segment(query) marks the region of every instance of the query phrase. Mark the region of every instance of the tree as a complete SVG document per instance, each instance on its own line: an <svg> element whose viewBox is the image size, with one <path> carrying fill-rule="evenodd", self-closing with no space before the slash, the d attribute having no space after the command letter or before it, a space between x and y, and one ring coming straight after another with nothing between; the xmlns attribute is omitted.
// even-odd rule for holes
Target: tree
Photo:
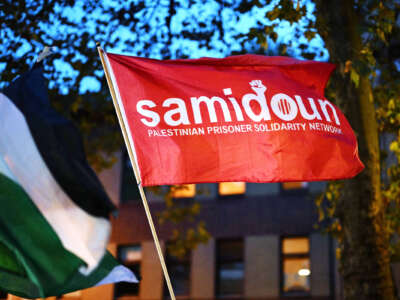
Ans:
<svg viewBox="0 0 400 300"><path fill-rule="evenodd" d="M330 82L329 93L330 99L339 105L349 120L358 137L360 157L366 167L364 171L353 179L331 184L326 195L329 207L325 210L333 220L330 229L339 238L340 248L340 270L344 280L344 299L395 299L390 264L391 259L390 242L394 233L399 233L399 210L397 206L399 199L399 168L397 163L388 168L388 182L382 182L382 158L379 138L382 134L393 133L397 135L390 148L399 158L400 116L399 85L398 52L399 30L398 17L400 5L397 1L333 1L319 0L315 1L314 19L304 20L308 7L304 3L281 0L265 16L271 20L287 20L292 23L307 22L305 36L309 41L318 33L324 42L329 53L330 61L338 66ZM257 32L272 32L270 27L260 27ZM302 56L309 57L309 52ZM257 4L261 1L253 1Z"/></svg>
<svg viewBox="0 0 400 300"><path fill-rule="evenodd" d="M317 5L317 22L319 22L319 32L325 41L331 55L331 60L341 67L351 64L348 72L336 72L334 79L334 86L338 103L344 110L358 135L360 156L367 169L354 179L343 182L342 194L338 200L335 215L338 219L342 228L341 243L341 272L345 282L344 291L346 299L394 299L394 295L390 265L390 257L389 246L391 232L388 228L387 210L391 199L385 199L382 193L381 166L378 119L375 110L378 104L385 104L385 97L374 102L374 88L379 89L379 83L374 85L374 72L387 73L394 62L387 61L376 52L382 47L388 47L392 37L393 27L396 19L394 13L395 4L376 1L357 3L350 1L343 1L338 8L329 2L319 1ZM336 26L342 25L343 31L339 33Z"/></svg>

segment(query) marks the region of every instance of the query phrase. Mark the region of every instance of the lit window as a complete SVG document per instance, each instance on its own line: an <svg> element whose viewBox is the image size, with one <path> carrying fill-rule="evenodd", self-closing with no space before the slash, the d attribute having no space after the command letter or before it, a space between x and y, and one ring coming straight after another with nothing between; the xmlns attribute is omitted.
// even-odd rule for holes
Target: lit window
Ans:
<svg viewBox="0 0 400 300"><path fill-rule="evenodd" d="M284 182L283 181L282 186L284 190L289 190L302 189L307 187L307 182Z"/></svg>
<svg viewBox="0 0 400 300"><path fill-rule="evenodd" d="M190 296L190 269L191 265L190 258L191 253L188 251L184 257L177 257L171 254L167 245L166 258L166 262L167 268L169 272L172 286L174 290L175 295L182 299ZM164 298L169 299L169 292L165 283L164 286Z"/></svg>
<svg viewBox="0 0 400 300"><path fill-rule="evenodd" d="M195 196L196 192L196 185L194 184L182 184L184 185L180 185L172 186L171 188L172 194L174 198L191 198Z"/></svg>
<svg viewBox="0 0 400 300"><path fill-rule="evenodd" d="M310 279L311 273L310 269L309 248L309 239L305 237L282 238L282 275L283 273L282 292L286 295L299 295L308 294L310 291Z"/></svg>
<svg viewBox="0 0 400 300"><path fill-rule="evenodd" d="M140 245L131 245L127 246L122 246L118 248L118 258L122 263L125 266L134 272L134 273L139 279L140 275L140 265L142 258L142 253ZM138 296L139 292L139 284L131 283L120 282L115 285L115 297L128 296Z"/></svg>
<svg viewBox="0 0 400 300"><path fill-rule="evenodd" d="M244 251L243 246L243 239L237 240L221 240L217 242L217 285L216 290L217 296L242 296L244 288L244 264L243 255Z"/></svg>
<svg viewBox="0 0 400 300"><path fill-rule="evenodd" d="M297 237L295 238L284 238L282 241L282 245L283 253L286 254L299 254L299 253L303 254L307 254L309 251L309 239L306 237Z"/></svg>
<svg viewBox="0 0 400 300"><path fill-rule="evenodd" d="M219 183L219 195L235 195L244 194L246 190L246 184L243 182L222 182L224 183Z"/></svg>

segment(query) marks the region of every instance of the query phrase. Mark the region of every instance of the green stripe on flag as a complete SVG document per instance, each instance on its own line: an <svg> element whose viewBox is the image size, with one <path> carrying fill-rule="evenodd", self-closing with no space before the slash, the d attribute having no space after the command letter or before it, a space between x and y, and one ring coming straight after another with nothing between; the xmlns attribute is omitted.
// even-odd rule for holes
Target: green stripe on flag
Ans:
<svg viewBox="0 0 400 300"><path fill-rule="evenodd" d="M26 274L22 265L20 264L12 251L2 243L0 241L0 269L7 270L15 274L22 275L24 276Z"/></svg>
<svg viewBox="0 0 400 300"><path fill-rule="evenodd" d="M74 276L62 287L62 294L65 294L74 291L94 286L101 280L108 275L111 271L118 263L112 255L107 252L100 263L98 268L95 269L89 276L85 276L79 272L75 272Z"/></svg>
<svg viewBox="0 0 400 300"><path fill-rule="evenodd" d="M18 296L31 298L42 297L64 293L94 285L108 274L118 264L111 255L107 254L97 268L87 277L78 272L79 267L85 265L82 260L64 249L56 234L26 193L17 183L0 173L0 202L1 206L0 217L0 289L10 292Z"/></svg>
<svg viewBox="0 0 400 300"><path fill-rule="evenodd" d="M38 295L24 295L25 290L21 288L21 296L40 297L44 297L54 286L58 286L66 282L67 280L83 263L80 259L66 251L55 233L28 196L20 186L5 176L0 173L0 201L2 209L0 211L0 241L14 253L14 258L18 260L13 264L23 266L26 275L24 277L20 276L21 280L25 280L36 286ZM3 282L0 280L0 286L7 290L9 286L3 286ZM3 273L9 271L6 269L0 271Z"/></svg>

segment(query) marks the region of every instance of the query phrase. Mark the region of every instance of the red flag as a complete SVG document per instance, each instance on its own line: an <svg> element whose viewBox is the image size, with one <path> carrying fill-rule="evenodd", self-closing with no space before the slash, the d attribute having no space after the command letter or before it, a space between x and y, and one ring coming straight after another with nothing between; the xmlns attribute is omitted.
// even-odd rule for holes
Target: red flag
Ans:
<svg viewBox="0 0 400 300"><path fill-rule="evenodd" d="M209 58L162 61L106 53L107 62L116 92L135 152L143 186L170 184L233 181L262 182L327 180L353 177L364 168L359 158L356 138L348 122L342 113L324 97L324 88L335 65L313 61L303 61L286 57L270 57L254 55L235 56L222 59Z"/></svg>

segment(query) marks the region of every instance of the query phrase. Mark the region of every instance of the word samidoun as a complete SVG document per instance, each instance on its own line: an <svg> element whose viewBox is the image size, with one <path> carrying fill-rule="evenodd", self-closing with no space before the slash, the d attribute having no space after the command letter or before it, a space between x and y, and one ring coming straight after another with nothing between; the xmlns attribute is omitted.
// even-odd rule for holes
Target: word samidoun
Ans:
<svg viewBox="0 0 400 300"><path fill-rule="evenodd" d="M292 121L299 115L306 120L324 120L328 122L332 122L331 115L336 124L341 125L335 108L329 101L320 99L316 102L313 98L307 97L311 111L307 110L302 98L298 95L294 95L294 99L285 93L278 93L273 95L270 100L268 105L265 93L267 89L263 84L261 80L253 80L249 82L251 89L256 93L249 93L242 96L240 106L236 98L232 97L232 88L226 88L222 90L228 100L215 96L210 97L204 96L190 98L190 102L194 124L203 124L200 104L205 104L207 109L209 118L211 123L239 121L245 121L244 114L254 122L271 121L271 112L283 121ZM144 99L137 102L136 108L138 113L145 118L140 119L142 123L149 127L157 127L162 120L169 126L190 125L189 114L184 100L177 98L168 98L163 101L162 106L168 108L172 106L175 107L165 112L162 116L157 112L152 109L158 106L154 101ZM223 120L218 119L215 106L217 102L222 110ZM255 112L252 106L253 102L257 102L260 108ZM229 105L234 109L229 110Z"/></svg>

